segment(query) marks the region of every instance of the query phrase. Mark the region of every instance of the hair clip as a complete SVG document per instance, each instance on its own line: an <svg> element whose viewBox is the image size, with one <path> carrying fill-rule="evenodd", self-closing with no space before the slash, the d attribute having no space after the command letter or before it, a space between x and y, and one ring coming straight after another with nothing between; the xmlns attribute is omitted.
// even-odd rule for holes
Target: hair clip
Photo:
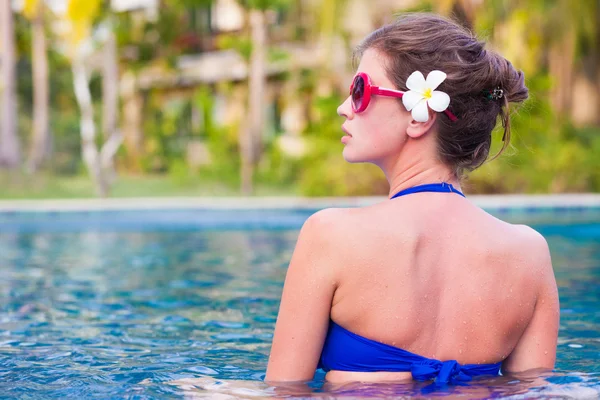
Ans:
<svg viewBox="0 0 600 400"><path fill-rule="evenodd" d="M504 94L503 90L498 87L492 90L486 90L485 93L487 99L490 100L498 100L502 98L503 98Z"/></svg>

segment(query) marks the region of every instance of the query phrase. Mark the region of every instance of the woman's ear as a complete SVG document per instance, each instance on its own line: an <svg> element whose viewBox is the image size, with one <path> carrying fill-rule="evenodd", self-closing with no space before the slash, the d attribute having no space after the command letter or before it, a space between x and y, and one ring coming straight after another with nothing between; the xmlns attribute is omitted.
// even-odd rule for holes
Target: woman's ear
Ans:
<svg viewBox="0 0 600 400"><path fill-rule="evenodd" d="M434 125L438 115L439 114L430 109L429 108L429 119L425 122L419 122L411 118L411 120L407 127L407 135L412 138L418 138L422 136L432 129Z"/></svg>

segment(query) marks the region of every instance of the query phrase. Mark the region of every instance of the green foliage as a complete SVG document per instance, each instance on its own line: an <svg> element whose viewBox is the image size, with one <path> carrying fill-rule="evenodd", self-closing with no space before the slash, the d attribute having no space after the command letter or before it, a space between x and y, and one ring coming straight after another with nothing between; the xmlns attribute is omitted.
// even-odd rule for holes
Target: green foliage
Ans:
<svg viewBox="0 0 600 400"><path fill-rule="evenodd" d="M175 7L184 7L189 8L202 7L206 7L211 5L214 1L212 0L171 0L170 6Z"/></svg>
<svg viewBox="0 0 600 400"><path fill-rule="evenodd" d="M251 57L252 51L252 43L250 39L246 36L242 36L236 35L230 34L232 35L222 35L218 38L217 43L217 47L224 50L232 49L238 52L246 62L249 62Z"/></svg>
<svg viewBox="0 0 600 400"><path fill-rule="evenodd" d="M233 123L231 126L220 126L213 121L214 109L214 100L213 93L207 88L199 88L193 97L197 108L202 111L204 122L201 135L204 139L211 158L211 163L200 169L199 174L203 180L212 181L218 181L235 187L239 186L240 155L239 157L238 137L239 127Z"/></svg>
<svg viewBox="0 0 600 400"><path fill-rule="evenodd" d="M222 34L217 39L217 47L222 50L226 50L231 49L236 51L249 64L253 47L252 42L249 37L235 34ZM289 60L290 54L283 49L276 47L269 47L267 50L267 60L270 62L280 62Z"/></svg>
<svg viewBox="0 0 600 400"><path fill-rule="evenodd" d="M280 148L277 144L277 136L268 139L263 150L263 155L257 168L255 175L255 183L281 188L286 188L291 192L297 192L297 179L302 174L305 167L304 163L302 159L297 159L287 156Z"/></svg>
<svg viewBox="0 0 600 400"><path fill-rule="evenodd" d="M288 61L290 58L290 54L286 50L276 47L270 47L268 50L267 59L271 62L275 62Z"/></svg>
<svg viewBox="0 0 600 400"><path fill-rule="evenodd" d="M189 118L185 118L189 111L190 102L178 97L169 99L165 101L155 92L151 92L149 96L144 123L145 143L144 141L145 154L142 160L143 169L148 172L164 172L168 171L171 160L183 158L185 153L185 143L190 133L189 128L186 124Z"/></svg>
<svg viewBox="0 0 600 400"><path fill-rule="evenodd" d="M143 171L151 173L168 173L175 183L180 184L196 182L199 180L207 182L220 182L232 187L239 184L239 158L237 126L220 126L214 122L214 95L209 87L200 87L191 93L186 93L166 100L157 92L151 92L148 98L144 128L145 138L144 144L145 152L142 162ZM187 149L192 140L201 142L207 147L211 162L193 171L189 166L187 160ZM200 127L193 127L191 123L192 107L199 113Z"/></svg>
<svg viewBox="0 0 600 400"><path fill-rule="evenodd" d="M240 0L241 4L248 8L262 10L279 10L284 9L290 6L293 0Z"/></svg>
<svg viewBox="0 0 600 400"><path fill-rule="evenodd" d="M175 66L177 57L184 54L194 54L202 50L201 35L206 33L209 29L203 26L199 33L197 25L206 24L209 19L209 7L212 1L208 0L174 0L160 7L158 18L154 20L141 18L134 13L124 12L113 16L115 34L120 52L120 57L125 68L136 71L148 66L153 63L157 63L171 67ZM206 16L198 21L191 16Z"/></svg>
<svg viewBox="0 0 600 400"><path fill-rule="evenodd" d="M549 76L541 74L526 81L533 95L518 112L512 115L513 146L498 159L486 164L471 174L468 183L471 192L488 193L533 193L566 192L600 191L600 183L598 178L600 167L600 160L592 150L600 147L600 131L599 127L575 128L566 120L559 120L553 112L548 100ZM494 147L499 149L501 133L496 132Z"/></svg>

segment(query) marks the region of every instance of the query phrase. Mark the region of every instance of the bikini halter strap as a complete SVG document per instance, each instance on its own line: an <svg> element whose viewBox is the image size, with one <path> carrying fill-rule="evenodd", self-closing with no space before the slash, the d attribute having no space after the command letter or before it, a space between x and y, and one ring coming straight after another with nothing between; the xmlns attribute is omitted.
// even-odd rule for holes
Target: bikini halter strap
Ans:
<svg viewBox="0 0 600 400"><path fill-rule="evenodd" d="M410 194L422 192L450 192L458 194L464 197L466 196L463 193L452 186L454 185L444 182L440 183L425 184L416 186L405 189L400 191L391 197L391 199Z"/></svg>

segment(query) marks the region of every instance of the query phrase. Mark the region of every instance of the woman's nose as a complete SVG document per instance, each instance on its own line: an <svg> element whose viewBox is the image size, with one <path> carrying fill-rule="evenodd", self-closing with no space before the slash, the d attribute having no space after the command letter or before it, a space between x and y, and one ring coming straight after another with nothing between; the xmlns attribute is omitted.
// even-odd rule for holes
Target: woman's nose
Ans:
<svg viewBox="0 0 600 400"><path fill-rule="evenodd" d="M337 108L337 113L338 115L346 118L347 119L352 119L354 114L352 110L351 103L351 98L349 95L344 102Z"/></svg>

